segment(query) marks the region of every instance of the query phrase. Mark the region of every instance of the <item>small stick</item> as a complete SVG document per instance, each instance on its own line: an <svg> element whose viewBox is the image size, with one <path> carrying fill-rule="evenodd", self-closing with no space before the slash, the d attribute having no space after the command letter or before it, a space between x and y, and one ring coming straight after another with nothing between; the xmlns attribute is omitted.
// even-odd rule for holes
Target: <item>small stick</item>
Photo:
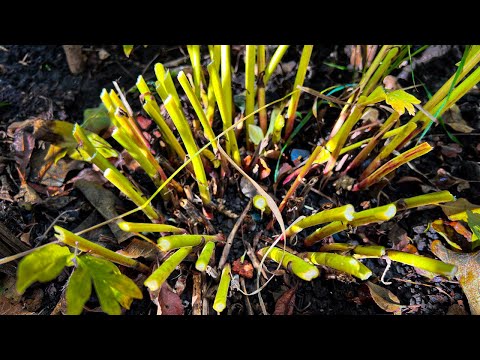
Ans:
<svg viewBox="0 0 480 360"><path fill-rule="evenodd" d="M248 296L245 296L245 303L247 310L248 315L255 315L252 307ZM240 277L240 283L242 288L242 292L247 293L245 283L245 281L243 277Z"/></svg>
<svg viewBox="0 0 480 360"><path fill-rule="evenodd" d="M252 200L250 200L235 224L226 241L225 247L224 248L218 265L219 269L222 269L226 262L233 243L233 241L238 230L240 226L248 212L251 208L252 204Z"/></svg>
<svg viewBox="0 0 480 360"><path fill-rule="evenodd" d="M266 279L268 279L268 277L264 268L260 266L260 262L257 257L255 253L254 248L248 242L244 241L244 245L246 249L247 254L250 259L252 263L252 264L257 272L261 272L262 276Z"/></svg>
<svg viewBox="0 0 480 360"><path fill-rule="evenodd" d="M200 272L193 271L193 286L192 303L192 307L193 315L202 315L202 281L202 276Z"/></svg>

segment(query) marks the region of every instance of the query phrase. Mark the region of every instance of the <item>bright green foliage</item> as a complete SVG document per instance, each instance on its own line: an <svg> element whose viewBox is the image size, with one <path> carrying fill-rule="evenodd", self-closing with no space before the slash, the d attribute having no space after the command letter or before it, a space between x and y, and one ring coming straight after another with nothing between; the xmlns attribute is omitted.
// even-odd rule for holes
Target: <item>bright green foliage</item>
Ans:
<svg viewBox="0 0 480 360"><path fill-rule="evenodd" d="M83 122L81 126L85 129L93 132L97 134L111 126L112 123L105 105L101 104L95 108L88 108L84 110L84 118Z"/></svg>
<svg viewBox="0 0 480 360"><path fill-rule="evenodd" d="M468 224L473 233L478 238L476 239L480 239L480 214L473 213L471 210L466 210L467 214Z"/></svg>
<svg viewBox="0 0 480 360"><path fill-rule="evenodd" d="M405 108L411 116L415 115L415 109L413 104L420 104L421 101L414 96L400 89L389 92L386 92L382 86L378 86L367 98L364 103L364 105L369 105L384 101L392 107L396 111L401 115L405 113Z"/></svg>
<svg viewBox="0 0 480 360"><path fill-rule="evenodd" d="M249 131L248 132L249 136L249 140L256 145L257 145L263 140L264 136L263 132L261 128L261 127L255 125L249 124L248 127Z"/></svg>
<svg viewBox="0 0 480 360"><path fill-rule="evenodd" d="M44 282L51 281L59 275L65 266L71 266L73 265L72 261L73 255L68 248L55 244L51 244L37 250L34 252L24 257L20 262L18 267L16 289L22 295L28 287L37 281Z"/></svg>
<svg viewBox="0 0 480 360"><path fill-rule="evenodd" d="M134 45L123 45L123 50L126 56L129 57L133 49Z"/></svg>
<svg viewBox="0 0 480 360"><path fill-rule="evenodd" d="M141 299L143 296L141 291L131 279L121 273L118 267L109 261L89 255L85 255L77 259L78 266L71 276L66 293L67 307L67 313L72 315L81 313L84 305L90 296L91 290L91 282L93 282L97 296L103 311L111 315L116 315L121 314L121 306L128 309L133 299Z"/></svg>

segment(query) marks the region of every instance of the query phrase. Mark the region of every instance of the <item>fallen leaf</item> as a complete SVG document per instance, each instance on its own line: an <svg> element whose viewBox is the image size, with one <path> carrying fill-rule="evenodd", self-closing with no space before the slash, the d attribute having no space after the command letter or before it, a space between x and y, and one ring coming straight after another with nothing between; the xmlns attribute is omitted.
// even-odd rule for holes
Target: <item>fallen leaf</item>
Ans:
<svg viewBox="0 0 480 360"><path fill-rule="evenodd" d="M431 223L431 227L445 239L449 245L458 250L462 251L462 245L465 249L466 244L462 244L462 240L460 236L453 227L449 226L444 220L438 219Z"/></svg>
<svg viewBox="0 0 480 360"><path fill-rule="evenodd" d="M440 147L441 149L441 153L445 156L450 158L454 158L461 153L462 153L462 148L459 144L453 143L451 144L441 145Z"/></svg>
<svg viewBox="0 0 480 360"><path fill-rule="evenodd" d="M472 253L467 253L455 252L448 249L438 240L434 240L431 245L431 249L434 254L443 261L449 263L456 265L458 268L457 272L455 276L458 280L467 298L472 316L473 315L480 315L480 251Z"/></svg>
<svg viewBox="0 0 480 360"><path fill-rule="evenodd" d="M166 282L164 282L160 290L158 298L158 302L161 309L161 315L184 315L184 308L181 300L178 294L174 293Z"/></svg>
<svg viewBox="0 0 480 360"><path fill-rule="evenodd" d="M141 240L137 238L133 238L126 248L116 251L120 254L130 258L136 259L142 257L148 260L154 260L158 258L163 256L159 248L154 244L148 242L144 240Z"/></svg>
<svg viewBox="0 0 480 360"><path fill-rule="evenodd" d="M259 143L263 140L264 136L262 129L258 126L250 124L248 126L249 134L249 138L252 143L256 145L261 144Z"/></svg>
<svg viewBox="0 0 480 360"><path fill-rule="evenodd" d="M446 110L442 117L445 123L446 124L456 131L463 133L470 133L476 129L470 127L467 123L463 118L460 110L455 103L450 109Z"/></svg>
<svg viewBox="0 0 480 360"><path fill-rule="evenodd" d="M275 309L273 315L292 315L294 310L295 300L296 287L293 287L283 293L278 299L275 305Z"/></svg>
<svg viewBox="0 0 480 360"><path fill-rule="evenodd" d="M94 108L86 108L83 113L84 119L82 124L82 128L95 133L98 134L107 129L112 125L108 112L106 108L102 102L98 107Z"/></svg>
<svg viewBox="0 0 480 360"><path fill-rule="evenodd" d="M263 158L259 158L259 162L261 165L260 175L260 179L264 179L268 177L270 175L271 171L271 170L266 162Z"/></svg>
<svg viewBox="0 0 480 360"><path fill-rule="evenodd" d="M24 178L27 178L26 169L29 163L35 144L35 139L32 133L23 130L23 129L15 132L12 146L13 148L15 160L18 166L19 171L21 172Z"/></svg>
<svg viewBox="0 0 480 360"><path fill-rule="evenodd" d="M399 89L386 93L385 100L387 104L391 105L393 109L401 115L405 113L405 108L411 116L415 115L415 109L413 104L419 104L422 102L414 96L408 93L403 90Z"/></svg>
<svg viewBox="0 0 480 360"><path fill-rule="evenodd" d="M400 299L390 291L384 288L369 281L366 282L366 283L370 291L370 293L373 299L378 306L385 311L398 314L402 312L400 311L407 306L400 304Z"/></svg>
<svg viewBox="0 0 480 360"><path fill-rule="evenodd" d="M74 160L68 159L60 159L56 164L52 164L48 169L40 180L40 184L47 186L55 187L59 187L63 185L70 171L84 169L85 163L81 161Z"/></svg>
<svg viewBox="0 0 480 360"><path fill-rule="evenodd" d="M240 259L238 259L233 262L232 272L239 274L241 276L249 279L253 278L253 272L254 268L252 264L247 260L245 259L242 263Z"/></svg>
<svg viewBox="0 0 480 360"><path fill-rule="evenodd" d="M180 275L177 279L174 286L175 292L178 296L181 296L184 291L186 287L187 276L185 275Z"/></svg>

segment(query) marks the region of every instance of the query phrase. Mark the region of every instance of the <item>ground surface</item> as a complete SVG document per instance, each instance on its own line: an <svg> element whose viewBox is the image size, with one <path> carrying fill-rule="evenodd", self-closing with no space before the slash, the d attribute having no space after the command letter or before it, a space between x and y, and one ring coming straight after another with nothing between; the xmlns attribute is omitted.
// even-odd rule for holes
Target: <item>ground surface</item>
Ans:
<svg viewBox="0 0 480 360"><path fill-rule="evenodd" d="M0 49L0 134L2 187L13 197L18 191L19 180L11 150L11 139L6 137L6 128L12 123L34 117L82 122L84 109L98 106L101 88L112 88L111 81L116 80L127 90L133 86L138 74L144 74L147 81L153 78L153 63L160 61L172 68L188 65L185 56L186 50L181 51L179 47L136 47L130 59L126 58L119 46L85 46L84 51L87 57L87 69L82 75L70 75L61 46L9 46ZM422 194L426 186L450 190L455 196L467 198L471 203L480 203L480 192L476 182L480 174L478 139L475 135L480 130L480 96L477 91L467 95L458 104L464 119L475 130L473 135L457 135L463 146L455 156L445 156L445 146L453 144L440 126L433 128L426 139L439 147L414 163L418 173L405 166L399 169L393 182L382 190L391 202L400 198ZM276 277L262 293L267 309L271 313L279 296L287 289L297 285L294 314L386 314L371 299L366 285L341 275L324 273L316 280L308 284L288 275ZM94 209L77 189L72 189L67 195L56 197L27 209L8 199L0 200L0 219L16 237L28 233L23 239L32 247L49 241L52 231L41 237L55 218L64 210L72 210L59 224L69 229L74 229L85 221ZM413 267L394 263L386 276L392 283L386 287L399 297L400 303L411 306L403 312L411 314L446 314L453 304L464 304L468 312L467 300L456 282L433 282L416 273ZM427 223L444 216L439 208L410 212L392 222L358 230L356 234L340 233L336 240L362 242L358 233L364 233L371 241L390 247L395 246L402 236L407 235L422 255L433 256L429 249L429 242L439 236L432 231L425 232ZM352 71L334 69L324 63L349 63L343 47L315 47L311 63L315 65L310 72L305 85L319 90L333 85L352 81ZM415 81L427 83L432 94L452 74L464 48L450 47L443 55L415 69ZM45 314L50 314L58 302L68 274L63 274L54 282L32 287L24 296L29 302L28 311ZM331 182L322 191L328 198L311 191L300 214L307 214L333 199L341 203L350 202L358 209L363 201L370 200L373 206L377 203L376 194L336 192ZM300 135L292 146L310 151L320 135L325 136L339 112L327 112L324 127L313 121ZM239 190L239 182L237 177L231 181L224 197L228 208L239 215L249 200ZM267 95L267 102L285 94L295 77L286 71L273 79L275 86ZM232 314L246 314L245 297L236 291L230 298L228 312ZM262 219L252 210L252 226L243 233L244 239L251 239L270 219ZM212 223L216 230L228 235L235 221L217 213ZM146 293L145 299L134 303L129 313L138 314L156 313ZM385 260L369 260L364 263L380 278L385 268ZM191 312L191 277L187 276L187 286L182 296L187 314ZM470 185L459 186L437 174L439 167ZM229 259L233 261L245 253L241 239L236 239ZM106 230L96 236L103 236L104 245L115 248L111 234ZM300 57L297 49L290 49L284 61L287 63ZM253 311L259 315L261 310L256 296L251 296ZM312 98L307 96L300 110L307 111L312 107ZM139 102L131 95L131 105L139 112ZM421 89L416 95L424 102L427 96ZM66 182L78 173L79 169L69 173ZM234 52L232 62L234 66L240 57ZM244 78L234 78L240 89ZM3 274L4 288L11 277ZM408 86L412 84L410 76L401 85ZM248 281L247 289L254 290L253 282ZM49 198L46 193L40 193L43 200ZM92 297L92 308L99 306ZM102 221L98 216L90 221ZM389 203L384 197L380 204ZM267 180L263 184L271 185L272 181ZM264 236L272 235L265 231Z"/></svg>

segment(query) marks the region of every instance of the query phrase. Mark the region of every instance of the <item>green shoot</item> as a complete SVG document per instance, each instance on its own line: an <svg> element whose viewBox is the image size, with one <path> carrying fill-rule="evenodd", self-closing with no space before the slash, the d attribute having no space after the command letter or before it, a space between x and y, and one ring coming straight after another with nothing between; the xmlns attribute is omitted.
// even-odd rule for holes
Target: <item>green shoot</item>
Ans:
<svg viewBox="0 0 480 360"><path fill-rule="evenodd" d="M263 196L258 194L253 197L253 206L259 210L263 213L265 212L268 213L270 212L270 207L269 209L268 204L266 198Z"/></svg>
<svg viewBox="0 0 480 360"><path fill-rule="evenodd" d="M323 265L346 273L356 277L361 280L365 280L369 278L372 274L371 270L369 269L358 260L350 256L346 256L332 253L320 252L306 252L306 258L314 264L317 265Z"/></svg>
<svg viewBox="0 0 480 360"><path fill-rule="evenodd" d="M224 237L222 234L212 235L190 235L173 235L161 237L158 240L158 245L161 250L164 251L186 247L191 247L200 245L205 242L211 242L209 241L217 242L224 241Z"/></svg>
<svg viewBox="0 0 480 360"><path fill-rule="evenodd" d="M195 264L195 268L199 271L201 272L205 272L215 249L215 242L211 241L206 243L199 256Z"/></svg>
<svg viewBox="0 0 480 360"><path fill-rule="evenodd" d="M349 221L349 225L357 227L358 226L366 225L371 223L387 221L394 217L396 213L396 206L393 204L386 205L369 209L360 212L356 212L353 214L354 218L353 220Z"/></svg>
<svg viewBox="0 0 480 360"><path fill-rule="evenodd" d="M221 84L223 96L226 107L226 113L228 124L232 124L233 115L232 106L233 101L231 81L231 60L230 45L221 45Z"/></svg>
<svg viewBox="0 0 480 360"><path fill-rule="evenodd" d="M310 247L327 237L342 231L347 230L348 226L346 222L338 221L334 221L318 229L314 232L305 238L304 242L305 246Z"/></svg>
<svg viewBox="0 0 480 360"><path fill-rule="evenodd" d="M413 266L423 270L437 274L443 275L448 277L452 277L456 274L457 270L456 266L451 264L445 263L441 261L422 256L404 252L392 250L387 250L387 255L391 260Z"/></svg>
<svg viewBox="0 0 480 360"><path fill-rule="evenodd" d="M318 212L318 213L304 218L301 220L295 223L287 229L286 234L287 236L291 236L309 227L329 222L336 221L350 221L354 219L354 213L355 211L353 206L351 204L339 207Z"/></svg>
<svg viewBox="0 0 480 360"><path fill-rule="evenodd" d="M226 303L228 295L228 291L230 286L230 282L231 266L227 262L222 270L220 281L216 294L214 301L213 308L217 313L221 313L226 307Z"/></svg>
<svg viewBox="0 0 480 360"><path fill-rule="evenodd" d="M313 49L313 45L304 45L298 68L294 84L294 89L297 89L298 86L303 86L308 66ZM296 116L296 111L298 106L299 100L301 93L299 92L293 94L287 111L287 122L284 139L287 139L290 135L293 129Z"/></svg>
<svg viewBox="0 0 480 360"><path fill-rule="evenodd" d="M154 68L157 79L158 79L156 89L163 102L165 102L169 95L173 97L174 100L177 107L181 109L181 102L172 79L171 75L169 71L165 71L163 64L157 63Z"/></svg>
<svg viewBox="0 0 480 360"><path fill-rule="evenodd" d="M79 236L69 231L58 226L54 226L55 236L58 240L76 249L103 257L103 258L118 264L135 269L141 272L147 273L150 271L148 267L137 261L112 251Z"/></svg>
<svg viewBox="0 0 480 360"><path fill-rule="evenodd" d="M308 263L299 257L294 255L275 247L273 248L265 247L257 251L262 257L266 255L267 257L276 262L281 264L284 268L290 271L297 276L302 279L306 281L310 281L319 276L319 270L314 266Z"/></svg>
<svg viewBox="0 0 480 360"><path fill-rule="evenodd" d="M255 69L256 45L246 45L245 64L245 87L246 91L245 98L245 116L249 115L254 112L255 98ZM254 121L253 117L248 117L245 122L246 134L246 138L247 148L250 149L252 148L249 136L249 125L254 125Z"/></svg>
<svg viewBox="0 0 480 360"><path fill-rule="evenodd" d="M161 288L162 285L179 264L192 252L192 247L183 247L178 250L173 254L165 261L145 280L144 285L149 288L150 291L155 291Z"/></svg>
<svg viewBox="0 0 480 360"><path fill-rule="evenodd" d="M171 95L169 95L165 101L164 104L178 131L182 139L188 154L192 159L192 163L199 189L201 199L205 205L209 204L211 201L210 193L204 167L200 157L192 157L198 150L198 148L193 137L190 127L181 109L176 104Z"/></svg>
<svg viewBox="0 0 480 360"><path fill-rule="evenodd" d="M399 209L403 210L429 205L435 205L441 203L454 201L455 199L453 195L448 191L438 191L440 192L431 193L409 198L397 200L395 203Z"/></svg>
<svg viewBox="0 0 480 360"><path fill-rule="evenodd" d="M279 45L276 50L271 59L266 69L265 70L265 74L263 79L264 83L265 87L266 86L270 78L280 62L284 55L288 49L289 45ZM296 89L296 87L293 88Z"/></svg>
<svg viewBox="0 0 480 360"><path fill-rule="evenodd" d="M120 229L126 232L163 232L182 233L186 233L186 230L174 226L163 224L143 223L139 223L127 222L123 221L118 223Z"/></svg>
<svg viewBox="0 0 480 360"><path fill-rule="evenodd" d="M326 244L322 246L319 250L320 252L339 251L344 252L349 251L353 251L355 254L370 257L375 257L377 258L385 255L385 247L381 246L376 246L368 245L370 246L358 245L354 245L343 243L329 243L331 244Z"/></svg>
<svg viewBox="0 0 480 360"><path fill-rule="evenodd" d="M192 65L193 71L193 75L195 90L194 94L195 94L198 102L201 98L202 70L201 66L200 45L187 45L187 49L189 54Z"/></svg>
<svg viewBox="0 0 480 360"><path fill-rule="evenodd" d="M257 100L258 108L261 109L259 113L259 125L262 129L263 133L267 133L267 113L265 108L264 110L265 102L266 104L265 97L266 96L265 89L266 83L265 78L266 56L266 50L265 45L258 45L257 48Z"/></svg>

